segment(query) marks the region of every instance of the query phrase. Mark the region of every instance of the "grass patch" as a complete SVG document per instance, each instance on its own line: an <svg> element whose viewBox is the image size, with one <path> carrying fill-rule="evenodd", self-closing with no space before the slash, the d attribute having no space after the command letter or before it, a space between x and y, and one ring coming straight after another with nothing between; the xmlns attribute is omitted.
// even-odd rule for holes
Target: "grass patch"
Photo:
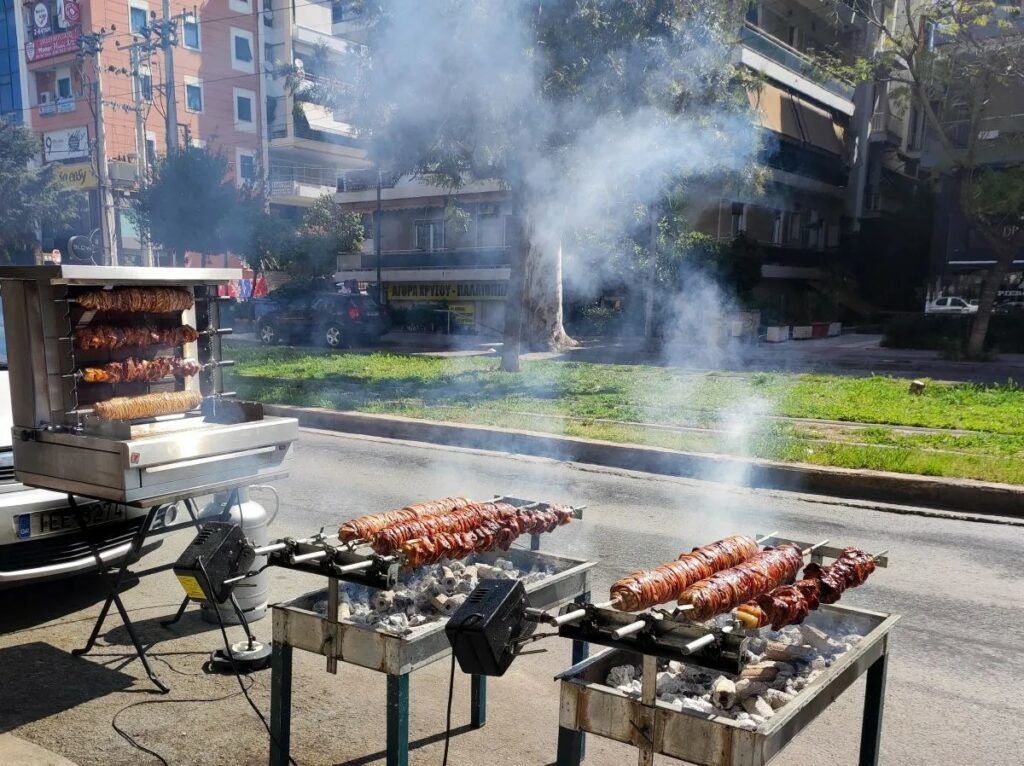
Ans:
<svg viewBox="0 0 1024 766"><path fill-rule="evenodd" d="M1024 391L1012 385L991 387L969 384L929 384L921 396L909 395L907 381L880 376L857 378L811 374L700 372L653 367L527 360L519 374L497 373L495 358L410 356L381 353L337 353L266 347L233 346L232 386L243 396L264 401L488 425L687 450L848 467L1018 483L1024 483ZM852 427L767 417L777 415L865 424L869 427ZM964 430L972 433L898 431L905 426Z"/></svg>

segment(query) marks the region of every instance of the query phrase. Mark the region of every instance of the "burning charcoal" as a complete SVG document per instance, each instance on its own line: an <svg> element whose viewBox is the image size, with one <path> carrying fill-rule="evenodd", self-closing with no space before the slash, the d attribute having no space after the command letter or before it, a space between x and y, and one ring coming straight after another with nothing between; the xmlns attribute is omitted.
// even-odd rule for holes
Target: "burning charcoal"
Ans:
<svg viewBox="0 0 1024 766"><path fill-rule="evenodd" d="M741 703L745 711L753 717L755 715L760 716L764 719L771 718L774 714L774 710L768 702L762 697L759 696L755 697L749 697L745 699Z"/></svg>
<svg viewBox="0 0 1024 766"><path fill-rule="evenodd" d="M432 606L439 612L446 615L452 611L448 605L450 598L442 593L434 596L431 601Z"/></svg>
<svg viewBox="0 0 1024 766"><path fill-rule="evenodd" d="M761 663L751 664L743 668L740 675L741 679L746 679L760 681L770 681L775 679L779 672L775 662L759 662Z"/></svg>
<svg viewBox="0 0 1024 766"><path fill-rule="evenodd" d="M800 631L805 642L820 652L829 651L834 644L827 634L820 630L810 625L805 624L800 626Z"/></svg>
<svg viewBox="0 0 1024 766"><path fill-rule="evenodd" d="M395 592L391 590L384 591L378 591L371 602L374 609L379 612L387 611L392 608L395 598Z"/></svg>
<svg viewBox="0 0 1024 766"><path fill-rule="evenodd" d="M714 706L721 709L729 709L733 707L738 699L735 682L721 675L712 685L711 701Z"/></svg>
<svg viewBox="0 0 1024 766"><path fill-rule="evenodd" d="M452 569L446 566L442 567L440 580L444 587L445 591L449 594L454 593L456 587L458 583L458 579Z"/></svg>
<svg viewBox="0 0 1024 766"><path fill-rule="evenodd" d="M635 679L637 669L631 665L624 665L614 667L610 670L606 679L606 685L613 687L621 687L631 682Z"/></svg>
<svg viewBox="0 0 1024 766"><path fill-rule="evenodd" d="M764 698L773 709L777 710L793 699L794 695L788 693L777 689L769 689L764 693Z"/></svg>
<svg viewBox="0 0 1024 766"><path fill-rule="evenodd" d="M384 626L392 630L405 630L409 625L408 617L401 613L388 616L383 622Z"/></svg>

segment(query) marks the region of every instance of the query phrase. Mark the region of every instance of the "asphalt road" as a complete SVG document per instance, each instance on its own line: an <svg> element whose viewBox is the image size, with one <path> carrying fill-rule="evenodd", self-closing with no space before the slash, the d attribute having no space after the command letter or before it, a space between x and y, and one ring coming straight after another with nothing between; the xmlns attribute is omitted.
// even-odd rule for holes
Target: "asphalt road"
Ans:
<svg viewBox="0 0 1024 766"><path fill-rule="evenodd" d="M271 534L305 534L355 515L437 495L502 493L587 504L586 519L545 538L545 549L596 561L596 593L622 573L675 557L680 550L734 533L771 532L891 552L891 568L878 571L865 586L844 596L844 603L904 615L894 634L882 745L882 763L892 766L1017 763L1023 750L1024 664L1020 650L1024 528L892 514L788 494L725 488L718 485L530 459L304 431L291 477L280 485L285 503ZM217 633L190 612L174 635L159 628L156 619L171 612L181 593L168 574L145 579L126 595L177 701L169 705L150 693L138 662L126 662L127 637L113 620L96 655L83 660L67 654L86 637L103 592L91 579L0 595L0 726L83 764L128 764L157 762L130 748L110 727L111 716L134 702L148 703L119 713L119 725L174 764L264 764L267 738L240 696L216 702L190 702L237 692L233 679L200 675L203 653L217 646ZM383 763L384 682L379 674L342 665L337 676L324 674L322 659L296 652L293 753L301 765ZM569 664L569 642L553 639L547 653L521 658L505 677L490 682L488 726L478 731L463 731L453 739L451 763L495 766L551 763L555 750L559 690L551 677ZM781 766L855 764L864 684L860 682L845 693L772 763ZM447 663L438 663L411 676L413 764L440 764ZM635 762L635 750L590 738L587 764L609 766ZM281 601L322 585L313 577L273 570L272 598ZM468 722L468 685L462 676L457 682L456 727ZM269 674L257 675L252 694L264 711L269 710ZM186 540L171 540L145 563L171 560ZM258 635L269 638L270 619L257 623Z"/></svg>

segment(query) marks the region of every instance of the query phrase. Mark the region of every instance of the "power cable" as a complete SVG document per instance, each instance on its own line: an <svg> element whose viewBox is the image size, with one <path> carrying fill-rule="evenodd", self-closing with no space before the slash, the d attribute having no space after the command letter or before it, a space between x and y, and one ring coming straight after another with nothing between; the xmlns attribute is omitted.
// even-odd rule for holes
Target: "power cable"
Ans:
<svg viewBox="0 0 1024 766"><path fill-rule="evenodd" d="M455 652L453 651L451 657L448 690L446 721L446 725L444 741L444 748L442 766L447 766L448 762L449 748L452 726L452 714L454 685L455 669L456 661Z"/></svg>

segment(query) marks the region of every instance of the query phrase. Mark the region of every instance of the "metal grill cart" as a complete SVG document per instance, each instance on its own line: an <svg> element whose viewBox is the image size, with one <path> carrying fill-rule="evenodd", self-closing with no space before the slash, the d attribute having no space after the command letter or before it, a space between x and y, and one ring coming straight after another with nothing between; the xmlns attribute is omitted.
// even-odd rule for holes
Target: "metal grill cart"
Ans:
<svg viewBox="0 0 1024 766"><path fill-rule="evenodd" d="M745 631L731 627L707 630L685 619L685 615L645 618L647 626L636 631L636 616L596 609L588 620L560 628L561 635L603 644L609 648L577 664L555 677L560 681L560 709L557 766L580 766L584 733L590 733L637 747L640 766L651 766L656 753L701 766L764 766L862 674L868 674L859 756L859 766L877 765L884 699L889 636L899 616L835 605L824 605L806 619L808 625L823 629L838 618L855 625L863 637L756 730L743 729L732 718L677 708L657 698L658 659L676 660L693 667L736 672L742 664L744 641L768 631ZM631 664L643 680L639 699L605 683L611 668ZM813 546L815 561L838 557L841 549ZM809 544L772 537L763 540L768 544L793 541L805 549ZM878 566L886 566L888 561L881 555L875 559Z"/></svg>
<svg viewBox="0 0 1024 766"><path fill-rule="evenodd" d="M101 572L111 575L75 495L150 509L131 540L130 552L115 575L107 577L110 594L82 654L91 649L111 606L116 606L150 678L162 692L167 690L150 666L119 594L127 569L142 549L147 537L199 525L194 498L218 492L229 492L228 513L237 500L238 488L286 475L286 459L298 434L297 420L264 416L261 405L235 401L223 385L222 337L232 331L221 325L218 286L241 276L239 270L52 265L0 267L13 419L12 435L16 478L28 485L66 493ZM111 399L141 397L160 393L187 403L168 415L117 420L97 417L97 406ZM124 301L98 309L94 298L144 296L149 302ZM170 522L173 506L182 500L190 520L176 524ZM113 374L107 370L141 369L152 364L147 375ZM172 293L180 303L160 304L152 296ZM169 569L170 565L137 572L139 576ZM144 412L134 407L122 412Z"/></svg>
<svg viewBox="0 0 1024 766"><path fill-rule="evenodd" d="M339 661L387 674L386 726L386 763L390 766L407 766L409 755L409 701L410 673L451 655L443 618L396 635L338 616L338 581L342 580L384 589L393 586L399 567L373 562L374 556L313 540L290 546L290 550L269 551L271 564L328 576L328 586L273 607L273 634L270 766L285 766L289 763L293 648L327 657L327 671L335 673ZM556 569L555 573L525 586L532 604L547 610L589 599L593 563L541 552L539 536L533 535L529 550L513 548L508 551L476 555L473 563L492 563L498 558L507 558L519 570L529 570L539 565ZM486 678L474 675L471 682L471 723L476 728L486 724ZM586 643L573 641L573 663L586 657ZM314 611L315 603L327 601L327 617ZM501 498L505 502L526 506L529 501Z"/></svg>

